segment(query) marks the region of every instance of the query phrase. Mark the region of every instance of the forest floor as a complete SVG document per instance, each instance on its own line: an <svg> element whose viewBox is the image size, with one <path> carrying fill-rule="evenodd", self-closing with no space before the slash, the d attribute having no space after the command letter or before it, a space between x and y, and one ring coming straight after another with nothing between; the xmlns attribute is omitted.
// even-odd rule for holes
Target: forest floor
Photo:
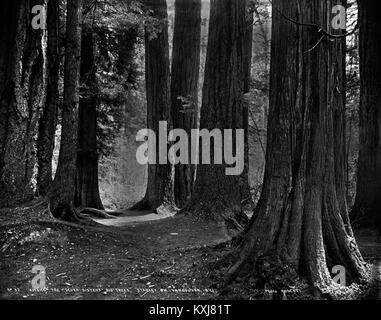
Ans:
<svg viewBox="0 0 381 320"><path fill-rule="evenodd" d="M155 216L144 214L133 215L129 212L117 219L105 220L98 226L81 226L56 221L47 213L43 203L33 203L27 206L0 211L0 299L188 299L258 298L257 294L244 287L246 283L238 283L239 290L232 290L222 295L218 288L221 281L221 275L213 269L213 264L228 253L231 248L231 242L223 228L211 223L197 221L186 216L165 217L159 220ZM368 262L376 264L381 256L381 244L375 232L363 230L356 235L363 254ZM38 291L32 289L32 282L36 274L32 272L32 268L37 265L45 267L46 290ZM344 298L357 298L367 290L365 287L356 287L348 292ZM289 298L308 299L312 297L303 290Z"/></svg>

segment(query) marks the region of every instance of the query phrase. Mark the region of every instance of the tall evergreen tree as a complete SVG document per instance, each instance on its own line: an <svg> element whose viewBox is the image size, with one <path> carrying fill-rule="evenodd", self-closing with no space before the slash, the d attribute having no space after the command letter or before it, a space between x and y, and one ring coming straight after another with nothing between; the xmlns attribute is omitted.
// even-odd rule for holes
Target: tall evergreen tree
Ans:
<svg viewBox="0 0 381 320"><path fill-rule="evenodd" d="M360 75L360 146L358 163L357 186L357 190L354 208L351 213L352 219L354 223L364 226L370 226L377 222L381 229L381 216L380 212L381 204L381 61L380 57L381 53L381 45L379 40L381 35L381 30L379 26L379 16L378 5L376 1L372 1L358 0L360 33L359 32Z"/></svg>
<svg viewBox="0 0 381 320"><path fill-rule="evenodd" d="M66 36L64 78L64 98L62 109L62 120L61 141L60 150L56 174L49 194L50 198L50 209L56 218L60 218L64 220L77 221L79 218L74 208L75 183L76 173L77 149L78 120L79 92L81 49L82 15L83 0L68 0L67 5Z"/></svg>
<svg viewBox="0 0 381 320"><path fill-rule="evenodd" d="M234 1L226 0L212 0L209 30L209 36L205 70L205 74L200 122L200 129L212 130L216 128L221 130L228 129L243 129L243 98L244 68L245 10L245 0ZM197 170L194 194L184 211L203 218L212 219L223 223L230 229L241 229L247 219L241 208L240 175L226 175L226 164L223 159L223 164L200 164ZM211 144L211 160L214 156L213 144ZM202 148L200 148L200 159L202 159ZM221 153L224 154L224 146Z"/></svg>
<svg viewBox="0 0 381 320"><path fill-rule="evenodd" d="M52 182L52 161L55 139L55 135L57 120L57 115L59 96L59 73L60 65L59 42L59 1L49 1L47 8L47 92L46 99L39 124L39 133L37 143L37 160L38 164L37 187L38 194L42 196L47 195Z"/></svg>
<svg viewBox="0 0 381 320"><path fill-rule="evenodd" d="M98 90L97 86L96 71L95 39L93 31L91 27L85 26L82 31L81 63L80 72L80 81L81 83L79 105L77 166L75 204L78 207L86 207L103 210L104 208L99 194L98 175L98 159L97 136L97 110L98 100L97 96Z"/></svg>
<svg viewBox="0 0 381 320"><path fill-rule="evenodd" d="M31 22L33 17L31 8L41 3L33 0L21 1L7 0L2 3L0 34L1 45L0 54L0 179L0 206L11 206L21 202L29 200L33 197L36 160L35 138L37 134L39 117L45 93L44 76L44 47L42 46L44 34L43 28L37 29L32 28Z"/></svg>
<svg viewBox="0 0 381 320"><path fill-rule="evenodd" d="M159 146L159 121L167 121L169 127L171 126L170 113L170 74L167 7L166 0L145 0L145 5L151 12L156 21L155 26L155 35L150 28L146 25L145 36L145 66L146 86L147 108L147 127L156 133L157 142L156 145ZM157 213L162 213L174 212L175 207L174 202L173 188L172 169L170 163L164 164L159 164L159 152L157 152L157 157L156 164L148 164L148 179L145 196L142 200L132 207L133 210L156 210Z"/></svg>
<svg viewBox="0 0 381 320"><path fill-rule="evenodd" d="M244 94L250 93L251 79L252 56L253 44L253 27L254 19L252 9L249 1L247 1L246 16L245 38L244 51ZM240 185L242 204L252 204L251 190L250 186L249 175L249 108L250 106L247 100L243 105L243 128L245 131L244 160L244 170L241 176L241 187Z"/></svg>
<svg viewBox="0 0 381 320"><path fill-rule="evenodd" d="M173 124L173 128L179 128L184 129L191 137L191 130L197 128L198 98L198 87L200 63L201 29L201 0L175 0L175 17L172 61L171 84L171 112ZM183 207L190 198L193 188L194 183L195 165L191 164L179 164L175 166L174 185L174 194L176 203L179 207ZM191 156L191 147L187 155ZM191 140L187 144L191 146Z"/></svg>
<svg viewBox="0 0 381 320"><path fill-rule="evenodd" d="M272 46L271 55L270 105L268 125L268 137L264 183L262 193L253 217L236 250L237 260L230 270L229 275L231 279L241 273L254 271L253 265L260 266L268 258L281 261L295 269L299 274L307 277L312 285L318 288L323 288L332 283L330 271L334 265L344 265L348 281L368 276L364 261L359 251L348 220L343 187L344 167L337 158L343 151L342 146L339 142L344 134L343 126L334 122L339 119L343 124L344 108L344 64L345 40L340 38L336 39L324 33L324 29L336 35L341 35L342 30L332 30L329 16L333 2L317 0L273 0ZM315 26L301 26L284 17Z"/></svg>

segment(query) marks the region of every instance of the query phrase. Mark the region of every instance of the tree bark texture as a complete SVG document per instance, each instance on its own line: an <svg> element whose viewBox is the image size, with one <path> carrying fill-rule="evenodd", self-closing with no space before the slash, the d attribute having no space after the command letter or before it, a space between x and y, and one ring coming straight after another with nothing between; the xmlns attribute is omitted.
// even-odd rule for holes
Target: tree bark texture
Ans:
<svg viewBox="0 0 381 320"><path fill-rule="evenodd" d="M12 0L2 2L0 36L2 45L0 51L0 180L0 207L11 206L29 200L33 197L35 188L36 156L35 142L38 129L38 121L45 94L44 75L44 49L43 45L44 31L40 29L36 30L32 28L31 23L32 16L31 11L33 6L40 3L33 1Z"/></svg>
<svg viewBox="0 0 381 320"><path fill-rule="evenodd" d="M355 204L351 214L353 223L364 226L370 226L376 223L381 228L381 145L381 48L380 40L381 32L379 25L379 13L377 1L368 1L358 0L360 26L359 42L360 67L360 135L357 183L357 190Z"/></svg>
<svg viewBox="0 0 381 320"><path fill-rule="evenodd" d="M42 112L39 125L39 134L37 142L37 159L38 163L37 186L37 191L40 196L44 196L48 194L52 181L52 160L55 141L55 134L57 122L57 114L59 99L59 72L60 64L59 41L59 1L48 1L47 12L47 91L46 100Z"/></svg>
<svg viewBox="0 0 381 320"><path fill-rule="evenodd" d="M345 267L347 279L355 280L367 276L367 269L354 238L348 218L345 200L343 153L344 118L344 71L345 39L332 40L322 34L319 27L308 27L298 26L284 18L285 16L304 23L315 23L334 34L342 34L342 30L332 30L330 18L331 6L342 3L338 1L302 0L274 0L273 5L273 15L271 56L270 105L268 127L268 144L264 183L262 193L252 219L236 250L237 260L229 273L231 280L242 272L252 272L253 266L265 256L279 257L317 288L324 288L332 283L330 271L333 266L340 265Z"/></svg>
<svg viewBox="0 0 381 320"><path fill-rule="evenodd" d="M175 17L172 62L171 85L171 112L173 124L173 128L180 129L184 129L190 138L192 129L197 129L198 97L198 86L200 63L201 29L201 0L175 0ZM195 170L195 165L191 164L179 164L175 166L174 183L174 195L177 206L183 207L190 198L193 190ZM191 155L191 148L189 148L189 155ZM191 146L191 140L187 143Z"/></svg>
<svg viewBox="0 0 381 320"><path fill-rule="evenodd" d="M245 102L243 105L243 128L245 131L244 160L244 170L241 175L241 179L240 183L242 204L249 204L249 205L253 203L251 194L251 190L249 178L249 113L250 103L245 98ZM247 5L246 12L246 21L244 46L244 94L250 93L251 79L252 53L253 47L253 23L254 23L252 10L249 5Z"/></svg>
<svg viewBox="0 0 381 320"><path fill-rule="evenodd" d="M216 129L243 129L243 106L244 70L245 8L245 0L234 1L226 0L212 0L209 30L208 50L206 59L205 74L200 122L200 129L206 129L211 130ZM223 165L215 164L200 164L197 169L195 191L185 210L197 217L215 220L223 224L230 230L241 230L248 219L241 209L240 175L226 175L226 164L223 160ZM213 159L213 142L211 148L211 159ZM202 152L200 148L200 159L202 159Z"/></svg>
<svg viewBox="0 0 381 320"><path fill-rule="evenodd" d="M145 64L146 86L147 110L147 127L156 133L157 143L159 147L159 121L167 121L169 127L171 127L170 106L170 66L169 57L168 26L167 5L165 0L146 0L145 4L152 13L153 17L157 19L158 30L156 34L152 34L148 28L146 28L145 35ZM164 212L166 213L175 211L173 189L172 168L170 163L164 164L158 164L158 151L157 154L157 164L148 164L148 179L146 193L142 200L132 207L133 210L153 210L159 213Z"/></svg>
<svg viewBox="0 0 381 320"><path fill-rule="evenodd" d="M82 10L83 3L82 0L68 0L67 7L66 36L66 44L64 74L64 99L62 109L62 120L61 143L57 169L50 193L50 208L54 217L66 220L71 220L78 221L74 209L75 182L76 174L77 148L78 120L80 67L81 51Z"/></svg>
<svg viewBox="0 0 381 320"><path fill-rule="evenodd" d="M85 27L82 32L81 64L80 71L81 88L80 88L78 141L76 186L75 203L76 207L85 207L103 210L104 208L99 194L98 175L98 160L97 135L97 104L98 106L95 55L95 41L93 31L90 27Z"/></svg>

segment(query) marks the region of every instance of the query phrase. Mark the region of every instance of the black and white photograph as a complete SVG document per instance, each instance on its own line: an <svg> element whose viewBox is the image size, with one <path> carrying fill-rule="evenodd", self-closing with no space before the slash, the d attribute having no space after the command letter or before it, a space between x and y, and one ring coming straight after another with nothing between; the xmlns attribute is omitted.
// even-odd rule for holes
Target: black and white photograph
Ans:
<svg viewBox="0 0 381 320"><path fill-rule="evenodd" d="M325 301L381 301L381 26L380 0L2 0L0 14L0 300L126 300L135 304L141 319L166 318L229 319L244 306L251 310L262 300Z"/></svg>

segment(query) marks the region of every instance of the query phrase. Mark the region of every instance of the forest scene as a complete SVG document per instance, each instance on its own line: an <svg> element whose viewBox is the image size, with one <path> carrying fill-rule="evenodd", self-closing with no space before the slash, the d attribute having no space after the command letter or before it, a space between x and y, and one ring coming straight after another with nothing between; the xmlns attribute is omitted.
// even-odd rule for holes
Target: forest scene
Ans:
<svg viewBox="0 0 381 320"><path fill-rule="evenodd" d="M381 33L377 0L3 0L0 25L0 300L381 300Z"/></svg>

